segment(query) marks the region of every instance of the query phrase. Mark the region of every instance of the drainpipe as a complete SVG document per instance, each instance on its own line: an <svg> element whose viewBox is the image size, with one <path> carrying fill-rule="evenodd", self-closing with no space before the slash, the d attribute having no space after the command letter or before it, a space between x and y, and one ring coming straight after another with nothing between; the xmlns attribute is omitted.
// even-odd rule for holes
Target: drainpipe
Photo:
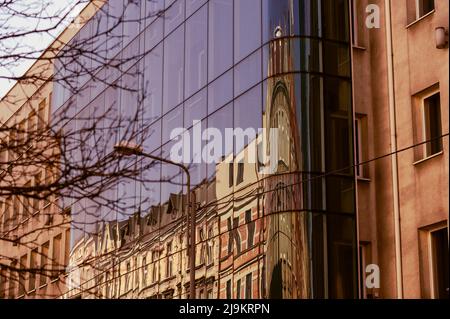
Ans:
<svg viewBox="0 0 450 319"><path fill-rule="evenodd" d="M398 176L398 164L397 149L396 126L395 102L394 81L393 49L392 30L391 0L385 0L386 39L387 51L388 73L388 84L389 106L390 135L391 153L392 184L393 204L395 247L396 277L397 295L397 299L403 299L402 263L401 246L400 206L399 203L399 191L398 187L399 183Z"/></svg>

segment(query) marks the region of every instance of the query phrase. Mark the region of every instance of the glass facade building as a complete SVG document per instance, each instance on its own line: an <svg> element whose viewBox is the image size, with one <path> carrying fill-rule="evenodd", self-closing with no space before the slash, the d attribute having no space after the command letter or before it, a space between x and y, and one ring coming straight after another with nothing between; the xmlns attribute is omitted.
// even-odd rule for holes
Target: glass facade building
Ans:
<svg viewBox="0 0 450 319"><path fill-rule="evenodd" d="M169 158L171 150L182 138L184 148L189 148L191 185L196 211L196 298L357 298L355 190L349 8L348 0L160 0L131 2L120 0L109 0L80 31L71 43L83 43L101 56L94 58L88 54L77 57L77 63L61 59L55 62L55 79L61 79L84 66L96 72L80 72L74 84L80 90L74 96L62 81L54 81L52 112L54 119L63 113L73 118L60 128L65 132L81 128L107 110L108 117L102 117L94 137L82 143L103 147L105 157L119 141L132 140L154 155ZM117 201L117 207L102 206L88 198L74 202L68 195L64 206L71 206L72 220L69 299L83 293L95 297L189 298L189 274L186 214L185 210L186 178L182 171L172 166L134 156L127 164L141 167L141 178L123 180L110 188L103 197ZM206 153L208 161L194 162L208 142L203 139L199 148L196 132L215 127L224 137L227 128L255 129L258 133L271 128L278 128L278 143L267 143L259 134L231 143L223 139L221 152ZM265 151L277 154L274 172L264 173L260 160L253 164L245 159L250 148L260 155ZM110 126L119 117L133 125L117 125L112 134L103 134L101 128ZM184 127L190 135L173 136L173 129ZM119 68L113 67L114 59L125 61ZM73 150L75 158L81 155L78 148Z"/></svg>

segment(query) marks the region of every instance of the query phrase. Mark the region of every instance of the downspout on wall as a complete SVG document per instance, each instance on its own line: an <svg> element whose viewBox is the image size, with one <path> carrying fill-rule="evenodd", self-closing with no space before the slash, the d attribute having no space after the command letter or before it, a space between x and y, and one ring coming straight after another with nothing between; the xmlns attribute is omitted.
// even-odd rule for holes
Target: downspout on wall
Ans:
<svg viewBox="0 0 450 319"><path fill-rule="evenodd" d="M392 26L391 5L391 0L385 0L386 40L386 46L388 73L387 71L388 81L389 113L390 130L391 160L392 188L393 202L394 233L395 239L395 252L396 274L397 299L403 299L402 259L401 250L401 234L400 215L399 192L398 164L397 147L396 124L396 106L394 85L395 85L394 75L393 54Z"/></svg>

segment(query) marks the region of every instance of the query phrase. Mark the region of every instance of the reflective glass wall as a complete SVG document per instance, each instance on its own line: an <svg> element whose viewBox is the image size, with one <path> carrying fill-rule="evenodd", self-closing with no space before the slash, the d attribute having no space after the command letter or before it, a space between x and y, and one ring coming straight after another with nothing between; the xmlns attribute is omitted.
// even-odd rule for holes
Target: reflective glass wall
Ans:
<svg viewBox="0 0 450 319"><path fill-rule="evenodd" d="M107 133L99 128L92 139L82 142L103 147L99 157L108 155L119 141L132 141L142 146L145 152L168 159L175 148L188 155L191 196L195 198L196 222L195 291L198 298L357 298L355 202L353 163L351 82L348 9L347 0L159 0L134 2L110 0L79 33L73 41L80 41L117 24L112 30L85 43L97 52L103 52L100 58L81 56L79 61L96 71L78 75L74 85L81 90L76 96L56 80L53 95L53 117L70 114L73 119L60 129L65 133L81 128L91 119L101 118L95 127L108 127ZM117 205L102 205L100 201L64 199L71 208L73 226L69 273L70 285L65 297L108 298L188 298L190 281L186 195L186 174L177 167L136 156L121 164L140 167L140 178L126 178L111 186L103 197L114 201ZM61 79L81 66L62 59L56 63L56 79ZM244 139L225 139L227 129L241 129L248 133ZM222 147L211 149L207 136L201 136L207 128L214 129L214 137ZM278 128L277 142L262 138L272 128ZM128 61L117 68L113 66L114 58ZM256 163L249 160L250 150L258 154ZM186 129L189 134L173 133L179 127ZM81 157L79 148L73 148L74 158ZM277 155L267 162L263 160L268 153ZM95 117L103 112L109 116Z"/></svg>

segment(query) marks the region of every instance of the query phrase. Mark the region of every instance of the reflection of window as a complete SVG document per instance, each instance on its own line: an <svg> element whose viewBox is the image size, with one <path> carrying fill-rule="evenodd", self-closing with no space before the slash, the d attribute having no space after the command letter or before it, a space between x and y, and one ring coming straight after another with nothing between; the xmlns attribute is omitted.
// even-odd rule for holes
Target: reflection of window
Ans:
<svg viewBox="0 0 450 319"><path fill-rule="evenodd" d="M241 280L239 279L237 280L236 291L236 299L240 299L241 297Z"/></svg>
<svg viewBox="0 0 450 319"><path fill-rule="evenodd" d="M208 265L212 264L213 260L213 248L214 244L213 233L213 229L211 226L208 231L208 238L207 253L207 261Z"/></svg>
<svg viewBox="0 0 450 319"><path fill-rule="evenodd" d="M40 284L41 286L47 283L47 275L45 269L46 271L49 267L48 263L49 249L49 242L47 242L42 245L41 256L41 260L40 267L42 271L41 270L40 280Z"/></svg>
<svg viewBox="0 0 450 319"><path fill-rule="evenodd" d="M30 258L30 268L29 285L29 289L30 291L35 289L36 287L36 274L38 267L38 251L39 250L35 249L31 251Z"/></svg>
<svg viewBox="0 0 450 319"><path fill-rule="evenodd" d="M233 219L233 228L232 232L236 245L237 254L239 254L241 251L241 241L240 234L238 230L239 221L239 217L237 217Z"/></svg>
<svg viewBox="0 0 450 319"><path fill-rule="evenodd" d="M0 299L4 299L6 295L6 282L7 276L6 271L1 265L0 267Z"/></svg>
<svg viewBox="0 0 450 319"><path fill-rule="evenodd" d="M229 255L232 251L233 247L233 236L232 225L231 218L228 218L227 220L228 238L228 253Z"/></svg>
<svg viewBox="0 0 450 319"><path fill-rule="evenodd" d="M167 278L171 277L172 275L172 255L171 257L172 249L172 242L169 242L167 245L167 259L166 270L166 274Z"/></svg>
<svg viewBox="0 0 450 319"><path fill-rule="evenodd" d="M25 287L26 275L27 263L26 265L27 259L27 255L25 255L20 258L20 263L19 282L19 296L24 294L25 292Z"/></svg>
<svg viewBox="0 0 450 319"><path fill-rule="evenodd" d="M52 262L53 266L52 279L57 278L61 269L61 235L57 235L53 240L53 247Z"/></svg>
<svg viewBox="0 0 450 319"><path fill-rule="evenodd" d="M446 227L430 232L430 239L431 243L430 248L431 275L432 291L431 298L442 299L449 299L449 257L448 234L447 227Z"/></svg>
<svg viewBox="0 0 450 319"><path fill-rule="evenodd" d="M247 242L248 248L252 248L253 247L254 235L255 229L255 225L251 217L251 210L247 210L245 213L245 220L247 227L248 233L248 237Z"/></svg>
<svg viewBox="0 0 450 319"><path fill-rule="evenodd" d="M231 280L228 280L226 283L226 299L230 299L232 298L231 289Z"/></svg>
<svg viewBox="0 0 450 319"><path fill-rule="evenodd" d="M127 292L129 290L130 286L130 279L131 273L130 275L131 269L131 264L129 261L126 263L126 267L125 284L125 291Z"/></svg>
<svg viewBox="0 0 450 319"><path fill-rule="evenodd" d="M440 95L441 94L437 93L424 99L423 111L424 121L424 132L425 140L430 142L426 144L426 156L431 156L442 151L442 145L440 137L441 135L441 128L440 105Z"/></svg>
<svg viewBox="0 0 450 319"><path fill-rule="evenodd" d="M147 278L148 270L146 261L146 257L143 257L142 262L142 283L143 287L145 287L147 283Z"/></svg>
<svg viewBox="0 0 450 319"><path fill-rule="evenodd" d="M152 261L153 265L152 270L152 282L155 283L157 279L157 268L158 252L153 252L152 255Z"/></svg>
<svg viewBox="0 0 450 319"><path fill-rule="evenodd" d="M46 120L46 101L45 99L39 104L38 111L38 130L41 131L44 129L47 121Z"/></svg>
<svg viewBox="0 0 450 319"><path fill-rule="evenodd" d="M230 188L233 187L234 183L234 163L229 163L229 186Z"/></svg>
<svg viewBox="0 0 450 319"><path fill-rule="evenodd" d="M237 179L236 184L237 185L238 185L244 181L244 162L242 161L238 163Z"/></svg>
<svg viewBox="0 0 450 319"><path fill-rule="evenodd" d="M246 275L246 280L245 295L245 299L251 299L252 297L252 273L250 273Z"/></svg>

